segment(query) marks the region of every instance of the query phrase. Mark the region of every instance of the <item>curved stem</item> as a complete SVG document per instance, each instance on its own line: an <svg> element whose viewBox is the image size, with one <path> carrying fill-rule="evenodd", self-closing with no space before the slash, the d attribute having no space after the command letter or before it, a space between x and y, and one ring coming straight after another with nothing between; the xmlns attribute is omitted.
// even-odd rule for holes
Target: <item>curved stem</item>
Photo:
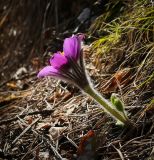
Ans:
<svg viewBox="0 0 154 160"><path fill-rule="evenodd" d="M116 110L114 108L112 104L113 103L111 103L103 97L98 94L96 90L94 90L90 85L86 87L85 87L83 91L92 97L95 101L101 105L103 109L116 119L120 121L126 125L127 126L131 126L131 123L128 118L126 118L122 115Z"/></svg>

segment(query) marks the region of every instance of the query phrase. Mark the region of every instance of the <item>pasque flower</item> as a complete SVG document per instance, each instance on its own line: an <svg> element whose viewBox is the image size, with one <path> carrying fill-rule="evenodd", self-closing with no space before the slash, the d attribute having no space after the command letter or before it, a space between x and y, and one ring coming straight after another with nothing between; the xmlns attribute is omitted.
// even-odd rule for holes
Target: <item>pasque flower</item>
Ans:
<svg viewBox="0 0 154 160"><path fill-rule="evenodd" d="M87 85L88 81L85 72L83 61L83 53L81 49L81 45L82 37L80 36L72 36L74 37L66 38L64 41L63 48L63 52L58 52L53 55L50 59L50 65L45 67L38 73L38 77L40 78L41 77L49 76L71 82L72 83L78 87L80 88L84 88Z"/></svg>
<svg viewBox="0 0 154 160"><path fill-rule="evenodd" d="M115 109L115 107L107 100L99 94L97 92L92 86L86 73L83 60L83 52L81 46L81 42L83 38L83 35L77 36L76 35L71 37L64 40L63 48L63 52L58 52L53 55L50 59L50 65L45 67L38 73L38 77L44 77L49 76L70 82L92 97L95 101L101 105L104 110L117 120L120 121L126 125L130 125L131 123L122 113Z"/></svg>

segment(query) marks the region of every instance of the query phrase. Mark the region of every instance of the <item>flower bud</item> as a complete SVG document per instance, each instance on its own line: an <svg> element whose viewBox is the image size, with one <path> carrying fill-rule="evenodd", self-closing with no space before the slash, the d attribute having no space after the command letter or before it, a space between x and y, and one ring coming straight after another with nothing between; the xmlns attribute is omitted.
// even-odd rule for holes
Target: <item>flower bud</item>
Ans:
<svg viewBox="0 0 154 160"><path fill-rule="evenodd" d="M114 94L112 94L110 99L111 99L112 104L115 106L118 111L123 112L124 112L124 106L121 100Z"/></svg>

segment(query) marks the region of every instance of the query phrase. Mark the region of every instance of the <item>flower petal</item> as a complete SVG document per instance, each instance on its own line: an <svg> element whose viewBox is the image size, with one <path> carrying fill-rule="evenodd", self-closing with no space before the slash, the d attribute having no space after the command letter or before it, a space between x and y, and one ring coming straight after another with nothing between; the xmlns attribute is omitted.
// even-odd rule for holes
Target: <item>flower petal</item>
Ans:
<svg viewBox="0 0 154 160"><path fill-rule="evenodd" d="M57 54L56 52L50 60L50 63L54 68L59 69L68 63L68 61L66 57L63 55L59 53L61 52L57 52Z"/></svg>
<svg viewBox="0 0 154 160"><path fill-rule="evenodd" d="M78 60L80 54L81 46L81 40L76 36L72 36L74 37L66 38L64 41L63 47L64 53L64 55L67 57L69 57L76 61Z"/></svg>
<svg viewBox="0 0 154 160"><path fill-rule="evenodd" d="M59 71L53 67L51 66L47 66L45 67L38 73L37 77L40 78L47 76L54 76L59 73Z"/></svg>

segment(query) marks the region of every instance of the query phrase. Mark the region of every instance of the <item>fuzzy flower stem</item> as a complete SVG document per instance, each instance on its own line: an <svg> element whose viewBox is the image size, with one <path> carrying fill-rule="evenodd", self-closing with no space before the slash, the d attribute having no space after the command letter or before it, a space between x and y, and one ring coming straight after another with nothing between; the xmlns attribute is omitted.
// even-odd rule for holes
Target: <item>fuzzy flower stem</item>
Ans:
<svg viewBox="0 0 154 160"><path fill-rule="evenodd" d="M116 111L112 105L112 103L111 103L103 97L98 94L100 93L97 93L97 91L93 89L89 84L88 86L83 89L83 91L92 97L95 101L101 105L104 110L108 112L111 116L125 124L127 126L131 126L131 121L130 123L129 119L127 119L117 111Z"/></svg>

